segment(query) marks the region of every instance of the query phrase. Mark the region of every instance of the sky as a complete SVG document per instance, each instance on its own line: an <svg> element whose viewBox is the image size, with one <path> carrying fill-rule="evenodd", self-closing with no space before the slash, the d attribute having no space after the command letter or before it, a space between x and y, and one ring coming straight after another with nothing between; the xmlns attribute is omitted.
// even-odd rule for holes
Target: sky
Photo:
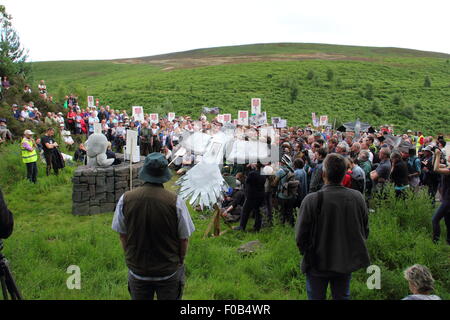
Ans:
<svg viewBox="0 0 450 320"><path fill-rule="evenodd" d="M450 53L450 43L448 33L450 29L450 0L376 0L270 0L220 0L83 0L72 1L64 0L0 0L13 17L13 24L19 35L23 46L29 49L30 61L79 60L90 60L140 57L202 48L259 43L293 42L308 43L321 43L386 47L396 47Z"/></svg>

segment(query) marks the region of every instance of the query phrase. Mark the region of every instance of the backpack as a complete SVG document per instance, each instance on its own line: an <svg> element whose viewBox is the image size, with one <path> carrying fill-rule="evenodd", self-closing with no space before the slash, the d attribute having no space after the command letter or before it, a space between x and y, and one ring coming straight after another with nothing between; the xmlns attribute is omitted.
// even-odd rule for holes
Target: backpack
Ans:
<svg viewBox="0 0 450 320"><path fill-rule="evenodd" d="M297 195L299 185L299 181L295 179L295 174L289 170L288 170L286 174L280 179L280 183L281 189L280 191L283 195L284 196L288 198L295 198ZM284 178L284 183L283 181Z"/></svg>
<svg viewBox="0 0 450 320"><path fill-rule="evenodd" d="M351 189L357 190L358 191L362 193L364 192L365 185L364 184L364 180L360 179L356 179L352 177L351 178Z"/></svg>
<svg viewBox="0 0 450 320"><path fill-rule="evenodd" d="M412 174L417 172L421 173L421 169L420 171L417 171L417 168L421 168L421 166L420 159L418 157L414 157L414 159L411 165L410 161L407 161L408 171L409 174ZM417 164L417 160L419 163L418 167Z"/></svg>

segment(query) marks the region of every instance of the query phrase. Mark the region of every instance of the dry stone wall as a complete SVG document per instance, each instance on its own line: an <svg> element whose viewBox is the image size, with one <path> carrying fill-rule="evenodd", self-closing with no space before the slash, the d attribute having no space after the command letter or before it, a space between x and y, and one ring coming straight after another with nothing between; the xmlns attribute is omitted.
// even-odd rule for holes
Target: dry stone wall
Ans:
<svg viewBox="0 0 450 320"><path fill-rule="evenodd" d="M125 192L130 190L130 167L128 162L120 165L113 166L106 168L94 168L86 166L77 167L72 180L73 184L73 191L72 198L73 202L72 213L75 215L91 215L110 212L114 212L116 203ZM138 174L143 165L143 161L132 165L133 189L140 186L144 183L138 179Z"/></svg>

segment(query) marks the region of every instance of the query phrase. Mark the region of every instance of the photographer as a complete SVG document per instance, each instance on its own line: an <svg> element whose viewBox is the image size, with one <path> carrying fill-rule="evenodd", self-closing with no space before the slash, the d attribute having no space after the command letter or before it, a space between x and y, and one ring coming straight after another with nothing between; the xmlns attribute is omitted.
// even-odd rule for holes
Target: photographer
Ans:
<svg viewBox="0 0 450 320"><path fill-rule="evenodd" d="M12 213L8 209L4 200L3 195L1 189L0 190L0 239L5 239L9 237L12 233L14 224L13 217Z"/></svg>
<svg viewBox="0 0 450 320"><path fill-rule="evenodd" d="M450 246L450 167L446 167L445 165L441 165L441 157L442 151L438 147L435 151L434 172L441 175L440 191L440 195L441 205L436 211L432 219L433 231L433 241L435 242L439 241L441 231L440 228L440 220L444 218L447 230L447 242Z"/></svg>

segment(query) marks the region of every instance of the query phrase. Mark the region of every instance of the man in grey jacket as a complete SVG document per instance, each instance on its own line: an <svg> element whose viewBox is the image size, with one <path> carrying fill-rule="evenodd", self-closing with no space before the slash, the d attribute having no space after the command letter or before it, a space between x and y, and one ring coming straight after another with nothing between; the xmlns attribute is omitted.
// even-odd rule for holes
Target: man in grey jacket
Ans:
<svg viewBox="0 0 450 320"><path fill-rule="evenodd" d="M338 154L329 154L323 162L323 177L325 185L319 192L312 193L306 196L300 208L299 217L296 226L296 242L303 256L302 267L302 272L306 274L308 299L313 300L325 300L328 285L330 283L333 300L350 299L350 282L352 273L370 265L369 257L366 242L369 233L367 209L364 198L360 192L343 187L341 183L346 171L346 163L344 157Z"/></svg>

